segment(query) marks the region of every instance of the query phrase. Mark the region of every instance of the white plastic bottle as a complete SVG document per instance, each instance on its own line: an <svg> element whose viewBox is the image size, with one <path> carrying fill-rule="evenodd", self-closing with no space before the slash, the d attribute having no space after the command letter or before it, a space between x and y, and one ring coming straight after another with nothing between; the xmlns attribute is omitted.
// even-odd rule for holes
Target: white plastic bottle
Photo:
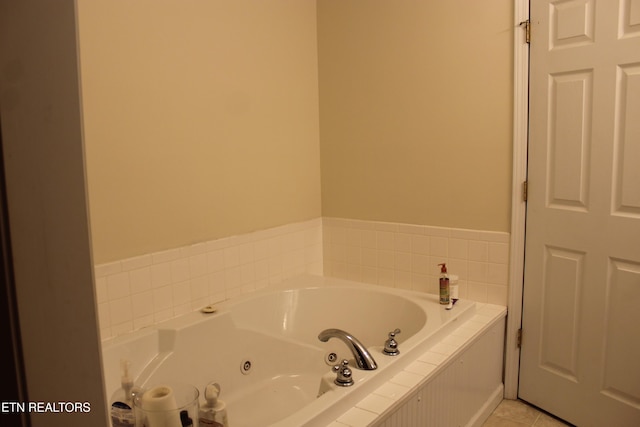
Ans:
<svg viewBox="0 0 640 427"><path fill-rule="evenodd" d="M120 361L121 365L121 388L115 391L111 398L110 415L112 427L133 427L135 424L135 416L133 410L133 398L132 394L133 388L133 381L129 374L130 362L124 359Z"/></svg>
<svg viewBox="0 0 640 427"><path fill-rule="evenodd" d="M456 304L455 303L459 298L459 287L458 283L459 279L457 275L451 275L449 276L450 286L450 297L452 304Z"/></svg>
<svg viewBox="0 0 640 427"><path fill-rule="evenodd" d="M219 400L219 397L221 389L218 383L209 383L205 388L204 395L206 402L200 409L199 417L200 427L229 427L226 405L223 401Z"/></svg>

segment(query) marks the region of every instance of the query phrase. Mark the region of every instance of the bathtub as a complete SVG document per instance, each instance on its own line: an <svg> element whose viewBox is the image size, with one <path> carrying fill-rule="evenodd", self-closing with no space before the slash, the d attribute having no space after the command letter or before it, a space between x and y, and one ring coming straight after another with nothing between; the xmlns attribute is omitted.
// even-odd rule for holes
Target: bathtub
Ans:
<svg viewBox="0 0 640 427"><path fill-rule="evenodd" d="M152 327L103 342L103 359L107 396L111 395L119 386L119 362L122 358L130 360L135 384L143 388L166 383L189 383L202 391L207 383L214 381L221 385L222 391L220 398L227 402L230 427L283 426L366 425L383 424L402 404L447 365L496 319L504 316L504 307L495 307L484 317L478 311L478 303L460 299L452 310L445 310L435 295L405 291L336 279L312 276L301 276L277 286L217 304L215 313L195 312L157 324ZM334 338L325 343L318 340L318 333L327 328L337 328L347 331L364 344L377 363L377 369L371 371L357 370L351 353L343 342ZM350 361L354 382L349 388L334 385L335 375L327 358L332 353ZM402 331L396 336L400 351L399 356L386 356L382 351L389 332L397 328ZM383 399L376 409L362 408L359 402L366 402L377 390ZM395 382L412 381L401 390L385 397L384 390ZM492 401L479 406L492 406L499 391L492 385ZM501 388L501 359L496 380ZM364 414L352 413L359 408Z"/></svg>

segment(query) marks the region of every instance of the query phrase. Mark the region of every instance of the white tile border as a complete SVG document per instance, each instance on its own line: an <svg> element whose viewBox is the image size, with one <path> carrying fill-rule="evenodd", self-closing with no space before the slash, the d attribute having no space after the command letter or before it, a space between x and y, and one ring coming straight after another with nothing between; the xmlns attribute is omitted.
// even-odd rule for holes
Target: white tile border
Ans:
<svg viewBox="0 0 640 427"><path fill-rule="evenodd" d="M446 261L450 273L459 275L459 296L483 303L506 305L508 292L509 233L335 218L317 218L311 220L161 251L95 266L96 295L101 336L103 340L153 324L205 306L276 284L287 278L303 273L330 276L386 286L432 293L438 293L438 264Z"/></svg>
<svg viewBox="0 0 640 427"><path fill-rule="evenodd" d="M509 233L475 230L335 218L323 218L324 254L324 275L392 287L432 293L438 293L439 263L447 262L449 273L459 275L460 297L472 299L479 302L506 305L509 263Z"/></svg>
<svg viewBox="0 0 640 427"><path fill-rule="evenodd" d="M233 236L143 255L95 266L95 275L100 331L102 340L147 326L200 308L209 304L218 302L271 285L298 274L322 274L322 218L280 226L238 236Z"/></svg>
<svg viewBox="0 0 640 427"><path fill-rule="evenodd" d="M390 408L398 406L400 401L412 392L425 384L433 378L452 360L452 356L461 352L467 347L479 336L506 315L506 307L492 304L478 304L475 315L444 338L441 342L423 354L399 373L337 418L335 422L329 424L330 427L338 426L363 427L371 425ZM446 341L449 355L438 353L433 349Z"/></svg>

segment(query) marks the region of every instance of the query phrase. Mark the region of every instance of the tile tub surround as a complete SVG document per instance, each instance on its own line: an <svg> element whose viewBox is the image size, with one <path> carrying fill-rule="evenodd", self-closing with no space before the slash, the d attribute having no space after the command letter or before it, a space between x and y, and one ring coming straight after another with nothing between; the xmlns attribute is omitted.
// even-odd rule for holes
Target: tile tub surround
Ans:
<svg viewBox="0 0 640 427"><path fill-rule="evenodd" d="M399 373L336 418L326 423L327 427L394 427L449 426L462 425L480 427L502 400L502 353L506 311L505 307L488 304L477 304L475 315L460 326Z"/></svg>
<svg viewBox="0 0 640 427"><path fill-rule="evenodd" d="M322 218L295 223L247 234L219 239L95 266L96 290L101 338L106 339L169 319L236 296L279 283L284 279L304 273L322 275Z"/></svg>
<svg viewBox="0 0 640 427"><path fill-rule="evenodd" d="M329 218L323 218L324 275L363 282L438 294L439 263L446 262L449 274L459 275L459 296L479 302L503 305L507 304L509 249L510 233L412 225L408 224Z"/></svg>
<svg viewBox="0 0 640 427"><path fill-rule="evenodd" d="M306 221L148 254L95 266L96 293L101 335L102 340L151 325L235 296L280 283L284 279L303 273L342 278L368 283L438 294L438 264L446 261L450 274L459 275L459 295L477 302L506 305L509 252L509 234L505 233L333 218L317 218Z"/></svg>

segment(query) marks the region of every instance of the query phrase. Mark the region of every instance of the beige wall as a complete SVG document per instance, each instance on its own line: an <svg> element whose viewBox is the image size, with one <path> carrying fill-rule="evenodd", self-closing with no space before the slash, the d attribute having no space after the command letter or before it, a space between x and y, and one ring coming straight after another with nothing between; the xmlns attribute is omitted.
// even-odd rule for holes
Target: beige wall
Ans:
<svg viewBox="0 0 640 427"><path fill-rule="evenodd" d="M102 263L145 253L317 217L321 215L318 107L316 5L314 1L272 0L265 2L246 0L220 1L78 0L87 170L95 263Z"/></svg>
<svg viewBox="0 0 640 427"><path fill-rule="evenodd" d="M393 1L319 0L318 5L318 24L323 216L329 216L509 232L510 216L512 106L512 5L510 0Z"/></svg>
<svg viewBox="0 0 640 427"><path fill-rule="evenodd" d="M139 1L79 0L79 20L86 146L94 258L99 263L320 216L329 216L498 231L509 231L511 171L512 49L512 6L510 0L400 1L312 0Z"/></svg>

